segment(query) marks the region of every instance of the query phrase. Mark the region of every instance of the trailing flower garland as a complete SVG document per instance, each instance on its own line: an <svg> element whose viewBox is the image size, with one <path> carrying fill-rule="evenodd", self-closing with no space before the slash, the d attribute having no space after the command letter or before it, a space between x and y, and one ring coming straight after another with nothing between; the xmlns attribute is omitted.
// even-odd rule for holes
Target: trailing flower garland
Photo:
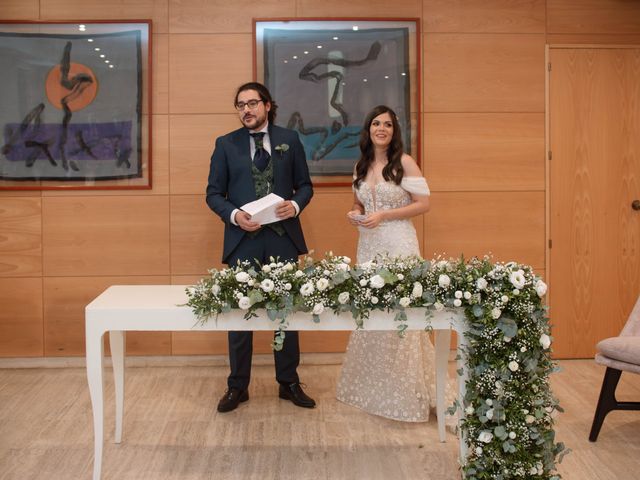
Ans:
<svg viewBox="0 0 640 480"><path fill-rule="evenodd" d="M202 322L235 308L243 309L247 320L257 315L256 310L264 309L271 320L279 324L272 347L277 350L282 348L288 316L297 311L308 312L312 321L319 322L321 314L328 309L335 313L350 312L358 328L364 328L371 310L395 312L393 319L401 336L406 330L406 308L426 307L425 329L429 328L430 313L448 308L463 308L468 324L466 358L468 373L465 396L461 404L456 403L449 411L465 410L460 429L469 449L462 466L463 477L468 480L504 480L516 478L557 480L556 464L566 452L563 444L555 441L554 412L562 411L549 387L549 376L556 368L550 357L551 336L542 297L546 294L547 286L528 266L515 263L492 263L489 258L427 261L414 256L403 258L379 258L374 261L352 266L349 257L329 255L318 262L306 256L300 264L272 259L271 263L260 266L246 262L221 270L212 269L209 276L187 290L188 304Z"/></svg>

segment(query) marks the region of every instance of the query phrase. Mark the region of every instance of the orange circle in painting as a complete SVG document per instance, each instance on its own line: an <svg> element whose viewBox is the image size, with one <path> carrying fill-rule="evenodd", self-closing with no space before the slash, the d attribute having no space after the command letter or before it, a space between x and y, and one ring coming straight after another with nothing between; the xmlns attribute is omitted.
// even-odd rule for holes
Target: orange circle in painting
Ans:
<svg viewBox="0 0 640 480"><path fill-rule="evenodd" d="M68 75L69 81L73 82L74 77L79 74L85 74L91 76L92 83L79 82L76 87L78 90L74 92L73 88L69 89L61 84L61 66L57 65L52 68L46 77L45 88L48 100L55 107L62 110L62 99L68 96L67 105L71 111L77 111L86 107L94 100L97 93L97 80L92 70L88 67L84 65L76 63L71 63Z"/></svg>

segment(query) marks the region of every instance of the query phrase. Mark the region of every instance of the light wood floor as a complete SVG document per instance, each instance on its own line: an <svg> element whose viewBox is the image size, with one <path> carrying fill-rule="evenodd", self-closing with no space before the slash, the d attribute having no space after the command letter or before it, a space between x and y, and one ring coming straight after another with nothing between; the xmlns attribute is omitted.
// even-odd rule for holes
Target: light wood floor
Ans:
<svg viewBox="0 0 640 480"><path fill-rule="evenodd" d="M127 373L123 444L113 445L113 387L108 375L106 385L106 438L103 466L103 479L170 479L174 480L231 479L458 479L456 438L450 433L448 443L438 443L435 421L424 424L404 424L371 416L335 401L334 394L339 365L301 366L301 378L308 384L307 391L320 403L315 410L300 409L278 398L272 366L255 366L250 392L251 400L232 413L216 414L215 405L224 388L227 367L184 367L128 368ZM91 410L84 368L39 369L0 369L0 479L24 480L33 479L91 479L93 452ZM574 451L562 462L560 471L566 480L612 480L640 478L640 412L613 412L607 417L598 443L590 444L587 438L604 370L589 360L561 362L562 371L554 375L552 387L566 410L557 420L557 437ZM623 374L618 398L640 400L640 375Z"/></svg>

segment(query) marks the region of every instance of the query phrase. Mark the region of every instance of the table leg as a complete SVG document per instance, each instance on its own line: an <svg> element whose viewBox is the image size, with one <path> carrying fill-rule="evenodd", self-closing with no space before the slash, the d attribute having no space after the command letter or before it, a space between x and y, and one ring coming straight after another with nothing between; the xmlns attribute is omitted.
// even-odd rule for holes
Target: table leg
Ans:
<svg viewBox="0 0 640 480"><path fill-rule="evenodd" d="M446 441L445 419L446 411L445 405L446 397L446 389L448 378L448 355L450 347L451 329L441 330L439 329L435 331L435 350L436 384L436 410L439 436L441 443Z"/></svg>
<svg viewBox="0 0 640 480"><path fill-rule="evenodd" d="M91 328L91 325L86 325L86 363L88 382L93 414L94 434L94 459L93 480L100 480L102 459L103 443L104 434L103 430L104 422L104 392L103 365L104 359L103 332Z"/></svg>
<svg viewBox="0 0 640 480"><path fill-rule="evenodd" d="M114 377L115 395L115 444L121 443L122 437L123 414L124 400L124 355L125 335L125 331L109 331L110 341L110 345Z"/></svg>

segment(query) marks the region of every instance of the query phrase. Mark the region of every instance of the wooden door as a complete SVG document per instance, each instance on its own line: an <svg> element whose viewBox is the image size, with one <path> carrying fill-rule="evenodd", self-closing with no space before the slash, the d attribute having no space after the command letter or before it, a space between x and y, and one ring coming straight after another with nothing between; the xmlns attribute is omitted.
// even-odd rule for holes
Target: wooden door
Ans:
<svg viewBox="0 0 640 480"><path fill-rule="evenodd" d="M640 48L604 48L551 48L549 56L551 67L549 78L549 143L551 154L549 178L550 250L549 276L550 314L553 326L554 350L556 358L586 358L594 355L596 343L604 338L617 335L623 326L640 291L640 210L632 209L632 203L640 198Z"/></svg>

